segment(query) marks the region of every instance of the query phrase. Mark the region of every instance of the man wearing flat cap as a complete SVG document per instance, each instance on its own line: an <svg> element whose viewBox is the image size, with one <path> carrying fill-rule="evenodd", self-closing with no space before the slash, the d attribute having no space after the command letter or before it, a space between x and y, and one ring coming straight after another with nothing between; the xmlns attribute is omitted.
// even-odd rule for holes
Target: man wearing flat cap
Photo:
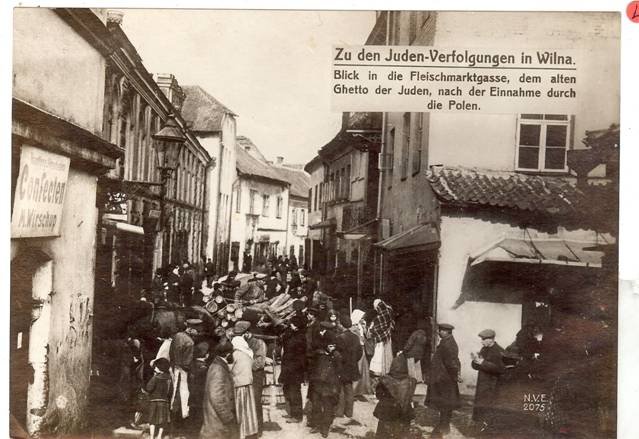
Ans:
<svg viewBox="0 0 639 439"><path fill-rule="evenodd" d="M458 354L458 346L452 334L454 327L446 323L440 323L437 328L440 341L431 360L431 371L425 404L439 411L439 420L431 434L431 438L442 438L444 434L450 432L450 422L453 410L460 407L460 396L457 382L461 382L460 373L461 366Z"/></svg>
<svg viewBox="0 0 639 439"><path fill-rule="evenodd" d="M484 329L478 335L481 340L482 347L479 353L471 353L472 362L471 364L472 368L478 371L478 375L473 414L473 420L479 423L479 427L482 432L490 431L495 425L496 417L496 413L493 406L496 400L500 374L504 374L505 368L503 362L502 355L504 351L495 341L496 332L491 329Z"/></svg>

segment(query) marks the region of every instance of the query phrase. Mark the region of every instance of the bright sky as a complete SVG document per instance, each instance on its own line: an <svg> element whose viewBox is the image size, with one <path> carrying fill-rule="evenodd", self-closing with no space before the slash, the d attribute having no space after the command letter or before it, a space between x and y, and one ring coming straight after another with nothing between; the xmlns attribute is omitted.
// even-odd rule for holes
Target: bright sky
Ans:
<svg viewBox="0 0 639 439"><path fill-rule="evenodd" d="M126 9L124 13L123 28L141 56L146 67L152 73L173 73L181 85L200 85L238 115L237 132L250 138L270 160L281 154L287 163L305 163L311 160L318 149L330 140L338 131L341 123L341 113L330 112L330 61L332 44L363 44L375 23L375 13L371 11L265 11Z"/></svg>

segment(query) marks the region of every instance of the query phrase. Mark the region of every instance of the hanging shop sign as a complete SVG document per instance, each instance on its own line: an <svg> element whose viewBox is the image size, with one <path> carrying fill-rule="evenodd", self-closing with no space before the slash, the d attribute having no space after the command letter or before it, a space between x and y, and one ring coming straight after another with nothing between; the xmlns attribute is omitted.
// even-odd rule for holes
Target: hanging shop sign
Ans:
<svg viewBox="0 0 639 439"><path fill-rule="evenodd" d="M70 162L69 158L33 147L24 146L21 148L20 167L15 193L11 225L11 238L60 236L61 219L65 196Z"/></svg>

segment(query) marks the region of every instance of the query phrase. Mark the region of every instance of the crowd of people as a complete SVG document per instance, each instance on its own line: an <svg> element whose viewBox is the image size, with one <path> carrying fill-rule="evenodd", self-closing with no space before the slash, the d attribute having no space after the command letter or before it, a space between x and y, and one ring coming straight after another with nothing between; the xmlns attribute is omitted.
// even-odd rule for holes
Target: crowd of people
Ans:
<svg viewBox="0 0 639 439"><path fill-rule="evenodd" d="M187 263L156 274L150 294L143 294L141 301L151 303L158 314L164 307L180 309L207 309L207 305L220 296L233 303L254 304L269 300L282 293L290 295L294 312L285 319L251 314L246 308L243 318L222 323L215 319L205 319L202 314L186 313L183 321L176 319L169 325L153 327L160 346L151 352L152 362L143 361L144 341L131 336L127 343L138 384L143 389L136 399L134 425L149 424L151 439L160 438L168 428L172 437L233 438L261 437L264 428L262 397L268 368L273 375L269 384L280 384L286 404L286 423L306 423L309 432L327 437L336 417L354 418L354 404L377 398L373 414L378 420L376 438L410 438L409 428L415 416L413 400L416 384L427 382L427 394L424 404L438 411L439 419L430 437L439 438L449 432L453 411L461 406L459 389L461 365L452 325L418 318L408 336L397 337L396 314L391 306L380 298L372 300L369 309L350 309L322 291L318 280L309 272L282 260L275 261L270 274L248 273L241 282L234 271L220 280L206 268L200 276ZM500 414L495 408L499 382L508 375L509 359L539 358L540 331L522 331L514 344L504 351L495 341L495 331L487 329L479 333L482 349L472 355L471 367L479 372L473 416L481 432L493 428ZM432 326L437 328L439 342L431 358L430 351ZM523 348L513 353L512 346Z"/></svg>

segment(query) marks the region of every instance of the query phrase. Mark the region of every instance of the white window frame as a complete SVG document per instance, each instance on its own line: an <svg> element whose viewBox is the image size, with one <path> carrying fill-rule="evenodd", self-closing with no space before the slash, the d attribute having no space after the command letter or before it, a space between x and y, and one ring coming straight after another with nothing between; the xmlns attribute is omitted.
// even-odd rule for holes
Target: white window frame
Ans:
<svg viewBox="0 0 639 439"><path fill-rule="evenodd" d="M541 119L529 119L525 118L520 114L517 118L516 141L515 167L516 171L531 172L558 173L560 174L568 172L567 159L567 152L571 149L572 141L571 135L573 119L570 115L566 115L566 120L548 120L543 118L543 113ZM557 125L566 126L566 144L564 162L564 167L561 169L545 169L546 147L546 133L548 125ZM539 152L537 168L525 168L519 167L519 158L520 148L525 147L520 145L520 133L522 124L533 125L541 125L539 144Z"/></svg>

